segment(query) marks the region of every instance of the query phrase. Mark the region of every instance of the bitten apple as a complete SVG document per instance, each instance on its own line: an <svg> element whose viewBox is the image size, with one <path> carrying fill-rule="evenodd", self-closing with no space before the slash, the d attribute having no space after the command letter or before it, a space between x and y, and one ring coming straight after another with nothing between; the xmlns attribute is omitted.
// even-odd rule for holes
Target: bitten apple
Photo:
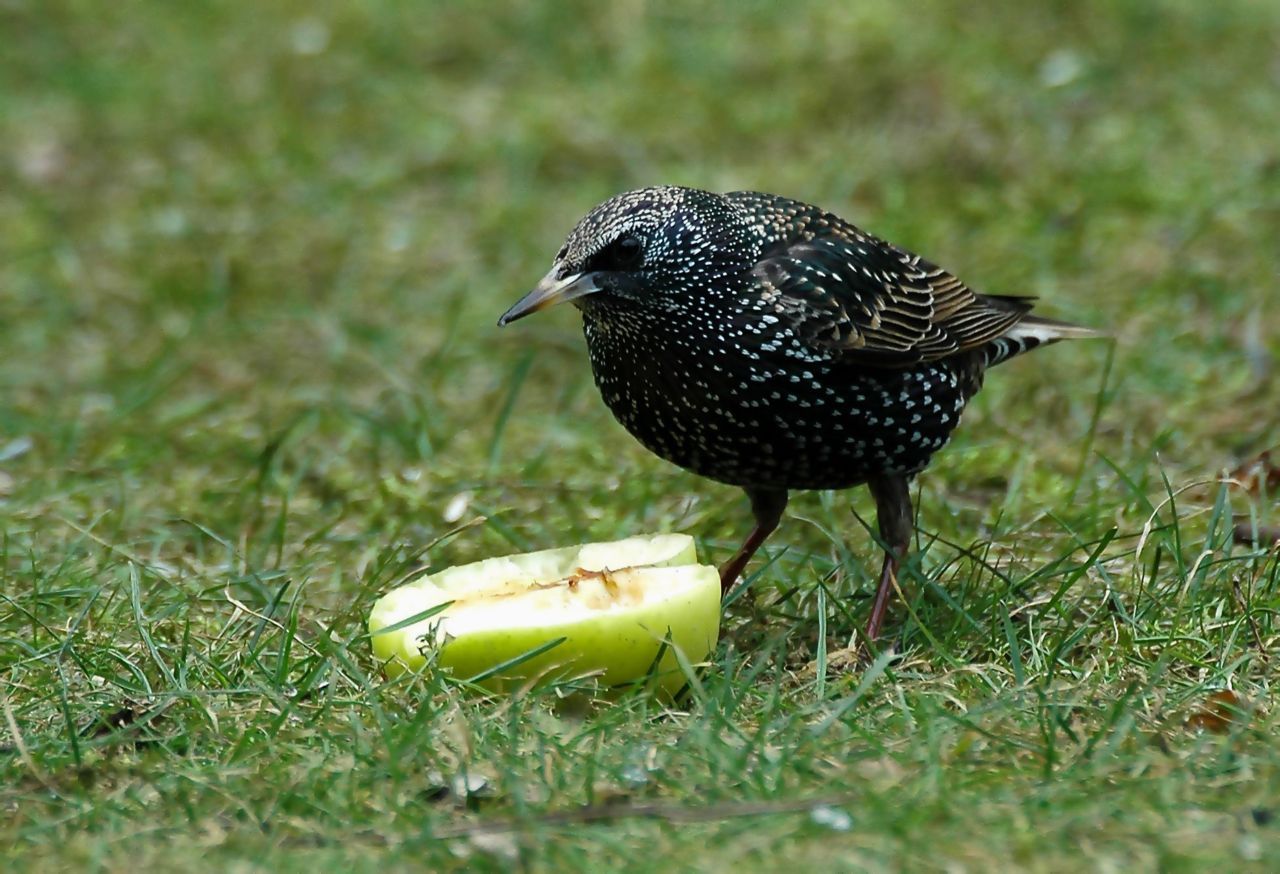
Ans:
<svg viewBox="0 0 1280 874"><path fill-rule="evenodd" d="M607 688L637 682L652 673L656 689L672 695L686 681L673 650L679 650L690 664L701 662L715 646L719 628L720 580L715 567L698 564L694 542L687 534L661 534L493 558L425 575L383 596L372 608L368 621L374 651L390 676L422 668L430 659L436 667L497 690L550 680L595 677ZM391 631L382 631L446 603L441 611Z"/></svg>

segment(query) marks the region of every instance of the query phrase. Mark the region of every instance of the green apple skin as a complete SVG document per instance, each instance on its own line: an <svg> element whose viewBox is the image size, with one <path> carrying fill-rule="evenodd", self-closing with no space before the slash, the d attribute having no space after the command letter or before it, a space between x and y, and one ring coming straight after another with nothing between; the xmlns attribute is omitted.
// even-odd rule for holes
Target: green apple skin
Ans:
<svg viewBox="0 0 1280 874"><path fill-rule="evenodd" d="M374 653L382 661L389 676L422 669L428 660L422 649L433 650L435 666L463 679L479 676L552 640L565 639L551 649L480 681L482 688L504 692L555 680L594 677L606 689L624 688L648 676L664 640L671 642L651 675L653 691L668 699L687 682L672 648L678 648L689 663L699 663L713 650L718 638L720 606L719 574L714 568L697 564L693 540L683 535L663 535L660 550L636 548L637 537L614 544L591 544L489 560L446 570L390 592L374 606L369 623ZM545 620L513 627L471 628L455 637L447 634L437 647L426 641L428 626L439 621L448 632L447 611L421 623L380 635L375 632L447 599L482 601L485 595L468 594L486 574L518 567L542 579L554 580L566 577L579 567L603 567L608 558L619 554L655 563L612 571L608 577L619 587L635 586L647 593L643 602L594 610L562 621L555 610L543 610Z"/></svg>

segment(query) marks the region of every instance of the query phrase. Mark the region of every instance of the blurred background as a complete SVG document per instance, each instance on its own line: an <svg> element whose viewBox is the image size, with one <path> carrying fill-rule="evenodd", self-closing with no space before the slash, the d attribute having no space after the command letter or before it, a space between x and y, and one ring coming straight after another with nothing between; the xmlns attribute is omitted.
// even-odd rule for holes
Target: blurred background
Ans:
<svg viewBox="0 0 1280 874"><path fill-rule="evenodd" d="M569 227L595 203L623 189L660 183L771 191L817 203L952 270L981 291L1041 296L1041 312L1114 331L1116 342L1061 345L993 372L954 444L925 479L925 523L971 528L991 507L1030 524L1044 505L1065 512L1088 496L1082 515L1104 528L1137 506L1116 468L1140 490L1210 477L1280 439L1273 371L1278 338L1276 242L1280 237L1280 7L1270 2L896 3L661 3L381 2L142 4L0 1L0 488L8 535L38 551L65 549L85 528L199 575L190 537L240 544L247 564L292 565L304 574L346 578L395 539L420 544L480 512L495 516L482 531L450 546L449 558L673 525L727 548L740 534L747 508L735 491L696 480L645 454L609 417L592 386L577 314L568 307L499 331L494 319L541 276ZM796 507L861 542L845 511L814 498Z"/></svg>
<svg viewBox="0 0 1280 874"><path fill-rule="evenodd" d="M1280 575L1275 552L1241 543L1231 516L1275 527L1280 465L1276 357L1280 350L1280 4L1272 0L1094 0L1029 3L862 2L162 2L0 1L0 846L30 846L46 868L187 870L200 864L360 871L396 858L437 871L497 859L494 869L609 870L620 859L678 859L672 870L862 869L1224 870L1274 854L1278 766L1273 698ZM363 624L374 598L420 567L664 529L695 534L707 561L723 561L751 524L741 493L678 471L640 448L610 417L592 383L577 312L566 306L499 330L495 319L540 278L577 218L619 190L662 183L768 191L813 202L950 269L981 292L1040 296L1040 313L1112 331L1114 340L1057 344L993 370L952 442L918 481L919 538L890 627L898 657L865 670L842 649L865 619L878 560L864 491L799 495L753 569L768 568L725 616L724 639L685 714L634 697L582 720L550 693L493 702L463 695L437 674L383 684ZM668 818L577 823L576 812L631 799ZM467 830L509 815L531 819L521 835Z"/></svg>

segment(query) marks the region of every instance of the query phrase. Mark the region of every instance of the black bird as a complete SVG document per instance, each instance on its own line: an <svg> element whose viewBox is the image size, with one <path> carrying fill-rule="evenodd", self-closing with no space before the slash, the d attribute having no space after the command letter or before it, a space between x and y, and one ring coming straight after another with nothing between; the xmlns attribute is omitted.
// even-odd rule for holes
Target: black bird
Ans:
<svg viewBox="0 0 1280 874"><path fill-rule="evenodd" d="M653 187L619 194L593 209L573 229L541 283L500 317L500 326L565 300L580 308L595 381L612 413L646 448L682 468L746 490L756 526L721 571L722 591L728 592L757 548L776 529L791 489L842 489L866 483L875 500L885 558L866 633L876 640L914 522L908 483L945 443L988 368L1046 342L1097 335L1089 329L1030 315L1032 298L979 295L945 270L812 205L756 191L720 194L680 187Z"/></svg>

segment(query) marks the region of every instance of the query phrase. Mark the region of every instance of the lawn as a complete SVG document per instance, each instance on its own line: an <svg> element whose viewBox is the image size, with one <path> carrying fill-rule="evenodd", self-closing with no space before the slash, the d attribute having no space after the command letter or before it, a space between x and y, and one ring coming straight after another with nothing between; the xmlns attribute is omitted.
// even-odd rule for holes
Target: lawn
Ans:
<svg viewBox="0 0 1280 874"><path fill-rule="evenodd" d="M1280 346L1280 5L1264 2L911 3L187 3L0 2L0 726L0 856L10 870L448 870L940 870L1275 870L1280 867L1280 553L1264 535L1280 523L1280 451L1277 369ZM771 191L818 203L947 267L982 291L1040 296L1040 312L1110 330L1113 338L1044 348L992 371L951 444L917 482L917 549L880 658L851 663L843 649L866 620L879 561L865 492L796 494L748 592L725 610L722 642L676 707L635 696L596 706L555 689L484 699L437 675L384 681L362 625L375 598L414 571L509 552L672 529L695 535L706 561L726 559L751 524L742 493L683 473L645 452L611 418L592 384L577 314L567 306L499 330L495 319L540 277L575 219L613 192L656 183Z"/></svg>

